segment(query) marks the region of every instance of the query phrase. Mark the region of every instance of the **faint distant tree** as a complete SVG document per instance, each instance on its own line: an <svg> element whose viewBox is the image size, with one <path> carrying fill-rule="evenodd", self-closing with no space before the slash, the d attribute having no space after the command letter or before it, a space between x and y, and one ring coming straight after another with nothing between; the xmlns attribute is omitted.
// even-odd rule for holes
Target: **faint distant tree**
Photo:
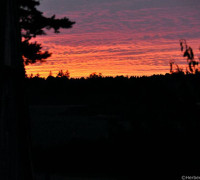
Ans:
<svg viewBox="0 0 200 180"><path fill-rule="evenodd" d="M66 17L59 19L55 18L55 14L51 17L44 17L43 12L39 11L36 7L40 5L40 2L37 0L19 0L20 4L20 21L22 40L21 45L22 55L24 62L25 65L32 64L38 62L44 62L47 58L51 56L51 55L52 54L47 51L42 51L42 45L36 42L31 42L32 38L33 38L39 35L45 35L46 33L45 29L46 30L54 29L54 33L59 33L60 28L62 28L67 29L72 27L75 22L71 21L67 18Z"/></svg>
<svg viewBox="0 0 200 180"><path fill-rule="evenodd" d="M63 71L61 70L60 70L57 75L56 77L63 77L64 75Z"/></svg>
<svg viewBox="0 0 200 180"><path fill-rule="evenodd" d="M56 77L61 78L65 78L69 79L70 78L70 74L68 70L64 73L62 70L60 70L57 75Z"/></svg>
<svg viewBox="0 0 200 180"><path fill-rule="evenodd" d="M69 79L70 78L70 74L68 70L67 70L64 75L64 77L68 78Z"/></svg>
<svg viewBox="0 0 200 180"><path fill-rule="evenodd" d="M35 76L35 78L40 78L40 74L38 72Z"/></svg>
<svg viewBox="0 0 200 180"><path fill-rule="evenodd" d="M52 71L50 71L48 76L47 79L47 80L51 80L55 78L54 77L52 73Z"/></svg>
<svg viewBox="0 0 200 180"><path fill-rule="evenodd" d="M96 74L98 73L94 72L90 74L89 77L89 78L93 79L98 78L102 78L102 73Z"/></svg>
<svg viewBox="0 0 200 180"><path fill-rule="evenodd" d="M29 77L31 80L33 78L33 74L31 73Z"/></svg>
<svg viewBox="0 0 200 180"><path fill-rule="evenodd" d="M53 71L50 71L48 77L53 77L52 72Z"/></svg>

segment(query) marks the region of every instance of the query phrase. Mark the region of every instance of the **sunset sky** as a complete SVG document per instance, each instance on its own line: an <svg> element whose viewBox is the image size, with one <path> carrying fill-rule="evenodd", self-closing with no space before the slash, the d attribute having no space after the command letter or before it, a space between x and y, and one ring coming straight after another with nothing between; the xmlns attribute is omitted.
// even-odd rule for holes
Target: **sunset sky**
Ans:
<svg viewBox="0 0 200 180"><path fill-rule="evenodd" d="M176 63L185 69L186 61L180 51L179 40L184 38L193 49L196 57L200 55L199 49L200 41L200 0L41 0L41 5L37 8L45 13L46 16L51 16L55 13L57 17L67 17L71 20L76 22L72 29L62 30L60 34L55 34L49 31L48 35L37 37L35 41L42 43L45 50L48 50L54 54L44 63L39 63L32 65L26 66L27 74L33 73L34 75L38 73L46 78L51 70L54 76L62 69L64 71L69 70L71 77L76 77L87 76L94 72L101 73L105 76L112 76L121 75L136 76L158 74L164 74L169 72L169 61L174 59Z"/></svg>

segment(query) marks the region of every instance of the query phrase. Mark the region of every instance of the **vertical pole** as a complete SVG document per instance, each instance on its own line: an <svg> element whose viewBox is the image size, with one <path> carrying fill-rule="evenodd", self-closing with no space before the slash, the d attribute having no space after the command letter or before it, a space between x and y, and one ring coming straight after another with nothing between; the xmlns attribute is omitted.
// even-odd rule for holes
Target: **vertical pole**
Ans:
<svg viewBox="0 0 200 180"><path fill-rule="evenodd" d="M20 42L21 40L18 13L19 8L18 0L1 0L0 5L0 22L1 26L0 31L0 40L1 44L0 53L0 179L5 180L31 180L32 178L31 170L30 151L29 129L27 116L24 98L24 80L25 74L24 70L23 63L20 52Z"/></svg>

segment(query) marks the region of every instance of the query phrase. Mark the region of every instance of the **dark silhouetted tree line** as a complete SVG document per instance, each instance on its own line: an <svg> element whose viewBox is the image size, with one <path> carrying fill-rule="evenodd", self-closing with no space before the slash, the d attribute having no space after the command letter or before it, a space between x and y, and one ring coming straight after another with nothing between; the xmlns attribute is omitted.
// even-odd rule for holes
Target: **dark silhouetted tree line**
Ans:
<svg viewBox="0 0 200 180"><path fill-rule="evenodd" d="M49 173L51 168L59 172L63 169L63 172L85 173L94 174L109 174L118 176L123 175L132 175L134 163L141 172L146 171L157 174L155 169L166 176L175 173L186 173L199 172L199 160L198 156L199 152L194 144L199 142L199 134L200 122L198 117L199 112L200 92L200 78L199 74L172 74L137 77L126 77L122 76L112 77L99 77L96 73L87 78L72 78L68 79L55 77L45 79L43 78L36 78L26 79L27 83L27 93L30 103L36 107L45 107L51 105L54 107L66 107L65 111L62 112L62 116L70 119L80 119L80 121L102 121L108 123L108 130L109 134L106 138L90 140L84 139L72 139L64 145L37 151L39 152L34 159L36 164L42 169L46 168ZM56 158L48 159L52 154L57 154ZM76 161L75 169L71 166ZM40 157L46 157L45 161ZM91 163L85 164L86 161Z"/></svg>

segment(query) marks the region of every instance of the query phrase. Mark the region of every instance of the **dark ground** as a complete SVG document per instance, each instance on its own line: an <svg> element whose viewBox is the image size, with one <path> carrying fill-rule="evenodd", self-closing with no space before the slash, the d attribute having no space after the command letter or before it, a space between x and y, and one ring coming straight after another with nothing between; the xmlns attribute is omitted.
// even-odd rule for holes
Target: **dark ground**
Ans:
<svg viewBox="0 0 200 180"><path fill-rule="evenodd" d="M38 179L53 179L52 177L59 174L61 177L101 179L179 179L184 175L200 175L199 141L200 127L199 115L200 107L200 75L182 75L174 74L172 75L158 76L135 78L116 77L81 79L49 78L45 80L41 78L37 78L27 79L27 97L30 107L33 162L35 171L38 175ZM44 178L41 174L45 174Z"/></svg>

